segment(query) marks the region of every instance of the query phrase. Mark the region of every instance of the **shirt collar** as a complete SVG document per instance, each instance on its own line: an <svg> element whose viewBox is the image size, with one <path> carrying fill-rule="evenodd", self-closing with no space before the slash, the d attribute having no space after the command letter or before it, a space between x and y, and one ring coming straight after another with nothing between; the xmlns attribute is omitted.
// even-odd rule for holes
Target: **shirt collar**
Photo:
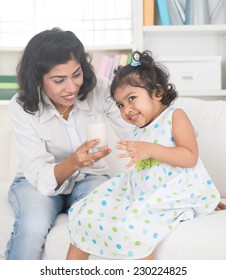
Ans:
<svg viewBox="0 0 226 280"><path fill-rule="evenodd" d="M49 120L55 116L57 115L58 117L59 113L47 95L43 92L42 91L43 100L45 104L45 107L40 101L39 107L40 105L40 109L37 113L36 111L36 116L39 116L40 118L41 123L43 123ZM72 110L73 111L77 108L78 108L84 111L90 111L91 109L87 101L87 100L80 101L78 100L74 106Z"/></svg>

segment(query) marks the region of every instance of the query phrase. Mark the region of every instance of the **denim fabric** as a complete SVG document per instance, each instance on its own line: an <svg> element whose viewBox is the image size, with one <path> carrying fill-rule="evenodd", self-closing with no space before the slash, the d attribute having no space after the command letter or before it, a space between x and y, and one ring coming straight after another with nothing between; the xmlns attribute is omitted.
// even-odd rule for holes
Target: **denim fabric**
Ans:
<svg viewBox="0 0 226 280"><path fill-rule="evenodd" d="M9 260L36 260L41 259L42 253L45 243L45 239L49 231L53 225L57 215L68 210L72 204L88 194L91 191L109 178L107 175L100 176L92 175L87 175L84 179L76 183L71 194L66 195L46 196L43 195L35 188L23 177L16 177L11 185L8 196L14 211L15 217L15 221L13 231L7 245L5 254L5 258Z"/></svg>

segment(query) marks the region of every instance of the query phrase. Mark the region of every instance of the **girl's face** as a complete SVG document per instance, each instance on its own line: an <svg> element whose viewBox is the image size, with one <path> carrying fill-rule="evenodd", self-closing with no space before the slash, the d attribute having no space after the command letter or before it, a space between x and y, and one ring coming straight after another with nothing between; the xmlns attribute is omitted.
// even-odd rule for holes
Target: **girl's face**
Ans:
<svg viewBox="0 0 226 280"><path fill-rule="evenodd" d="M156 97L154 92L151 97L145 88L135 87L128 85L126 86L117 88L114 97L117 105L120 110L121 115L124 120L138 127L143 127L147 125L160 115L160 113L167 107L161 103L162 97Z"/></svg>
<svg viewBox="0 0 226 280"><path fill-rule="evenodd" d="M45 93L52 101L54 105L59 106L73 106L76 102L78 93L83 82L83 72L80 64L73 58L66 63L57 65L51 69L48 73L43 76L43 89Z"/></svg>

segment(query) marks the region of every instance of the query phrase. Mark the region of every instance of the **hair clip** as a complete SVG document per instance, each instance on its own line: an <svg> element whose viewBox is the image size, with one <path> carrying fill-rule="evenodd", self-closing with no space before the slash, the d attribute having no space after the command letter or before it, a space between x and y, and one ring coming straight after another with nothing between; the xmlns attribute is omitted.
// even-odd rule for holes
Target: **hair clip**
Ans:
<svg viewBox="0 0 226 280"><path fill-rule="evenodd" d="M142 64L139 62L141 61L133 59L131 63L131 66L136 67Z"/></svg>

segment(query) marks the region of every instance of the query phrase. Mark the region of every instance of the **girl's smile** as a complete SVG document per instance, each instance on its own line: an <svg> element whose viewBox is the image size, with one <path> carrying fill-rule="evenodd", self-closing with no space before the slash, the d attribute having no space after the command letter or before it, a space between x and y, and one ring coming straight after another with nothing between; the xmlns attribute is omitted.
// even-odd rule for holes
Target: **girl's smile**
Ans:
<svg viewBox="0 0 226 280"><path fill-rule="evenodd" d="M124 120L138 127L143 127L147 125L157 118L162 111L166 109L166 105L163 105L161 101L162 97L156 97L155 93L149 94L147 90L143 88L139 87L133 87L129 85L117 88L114 97L117 105L120 110L121 115Z"/></svg>

